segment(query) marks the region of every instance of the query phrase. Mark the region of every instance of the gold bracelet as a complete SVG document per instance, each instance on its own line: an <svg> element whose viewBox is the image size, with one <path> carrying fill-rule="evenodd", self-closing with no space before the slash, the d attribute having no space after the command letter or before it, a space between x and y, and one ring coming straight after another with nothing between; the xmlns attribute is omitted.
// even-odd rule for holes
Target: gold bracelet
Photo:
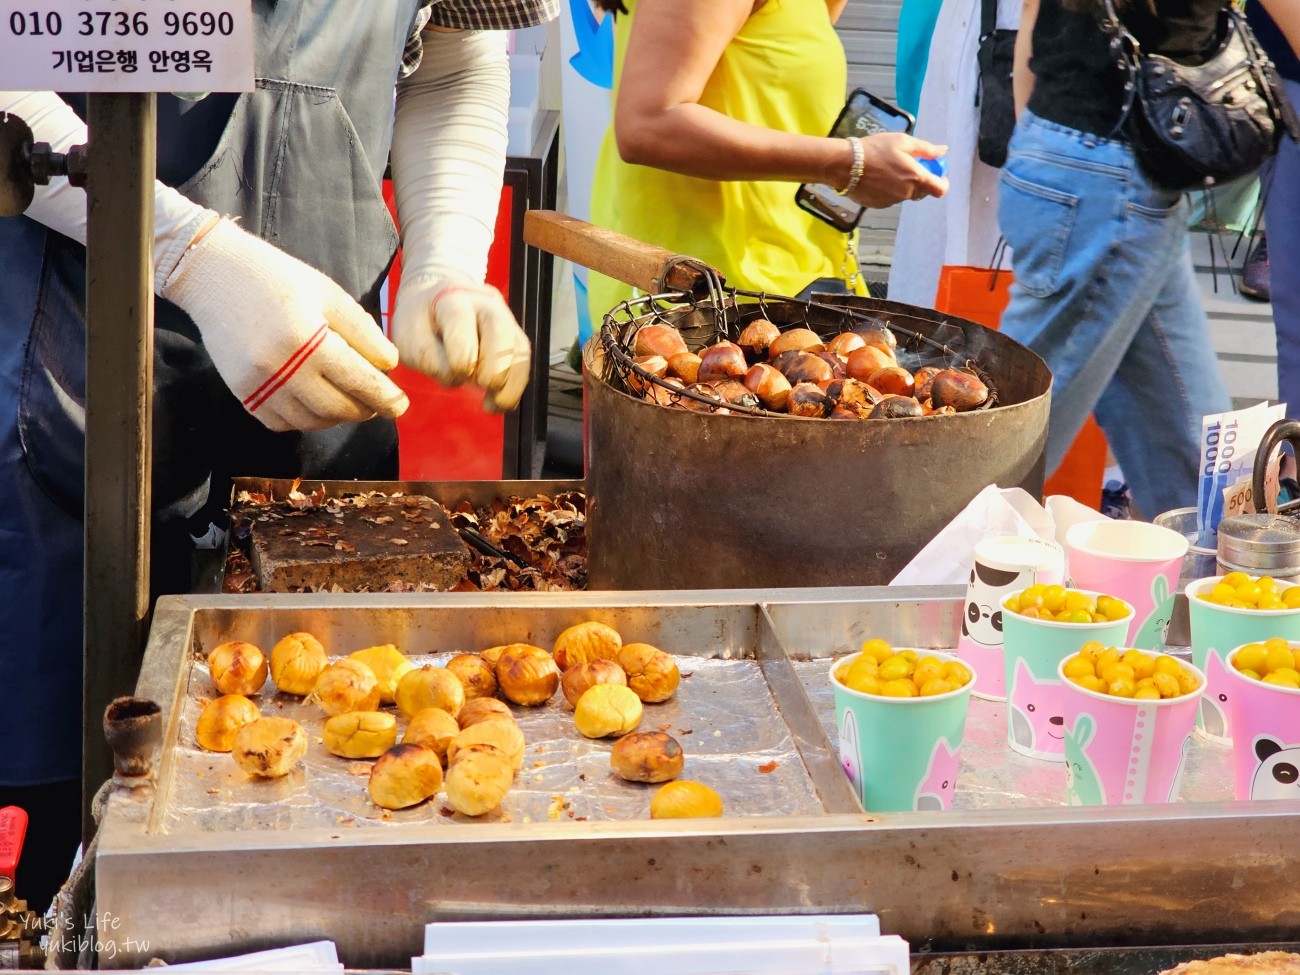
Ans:
<svg viewBox="0 0 1300 975"><path fill-rule="evenodd" d="M853 160L848 183L841 189L836 190L840 195L847 196L858 186L864 174L865 162L865 153L860 139L856 137L847 137L847 141L851 144L853 152Z"/></svg>

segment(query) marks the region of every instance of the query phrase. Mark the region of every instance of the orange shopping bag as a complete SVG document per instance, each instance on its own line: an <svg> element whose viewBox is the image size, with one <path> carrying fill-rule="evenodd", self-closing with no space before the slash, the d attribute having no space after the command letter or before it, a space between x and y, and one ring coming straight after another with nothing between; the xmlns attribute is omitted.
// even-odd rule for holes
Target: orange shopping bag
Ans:
<svg viewBox="0 0 1300 975"><path fill-rule="evenodd" d="M980 323L994 329L998 328L1001 316L1010 300L1011 273L1009 269L962 266L945 266L941 268L935 304L936 310ZM1044 495L1060 494L1067 495L1092 508L1099 509L1107 454L1105 437L1093 418L1089 417L1057 470L1048 477L1044 487Z"/></svg>

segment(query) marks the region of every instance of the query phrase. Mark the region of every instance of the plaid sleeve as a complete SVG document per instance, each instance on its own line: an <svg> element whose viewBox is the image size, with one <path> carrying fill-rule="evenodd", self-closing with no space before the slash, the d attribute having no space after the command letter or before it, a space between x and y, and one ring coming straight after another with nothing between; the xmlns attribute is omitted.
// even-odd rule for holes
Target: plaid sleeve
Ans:
<svg viewBox="0 0 1300 975"><path fill-rule="evenodd" d="M421 34L430 19L432 5L437 0L422 0L420 7L417 11L403 52L399 76L406 77L413 73L420 65L422 58L422 45Z"/></svg>
<svg viewBox="0 0 1300 975"><path fill-rule="evenodd" d="M432 11L432 23L438 26L463 29L502 30L526 28L550 21L559 16L559 0L434 0Z"/></svg>

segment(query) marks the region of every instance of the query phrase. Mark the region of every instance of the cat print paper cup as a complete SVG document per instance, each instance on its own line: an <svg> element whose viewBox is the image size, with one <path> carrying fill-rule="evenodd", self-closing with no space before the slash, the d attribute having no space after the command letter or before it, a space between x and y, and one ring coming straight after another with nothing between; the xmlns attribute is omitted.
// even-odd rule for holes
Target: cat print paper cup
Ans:
<svg viewBox="0 0 1300 975"><path fill-rule="evenodd" d="M1123 646L1133 614L1132 606L1119 599L1115 618L1074 622L1027 616L1008 607L1013 596L1003 600L1004 677L1008 695L1008 744L1011 749L1025 756L1059 762L1063 761L1064 735L1064 704L1058 666L1090 640L1099 642L1104 646ZM1103 593L1079 590L1065 590L1066 599L1084 606L1090 601L1095 606Z"/></svg>
<svg viewBox="0 0 1300 975"><path fill-rule="evenodd" d="M861 653L836 661L829 670L836 708L840 761L866 811L938 811L952 808L967 709L976 674L954 655L934 651L889 647L880 640L868 640Z"/></svg>

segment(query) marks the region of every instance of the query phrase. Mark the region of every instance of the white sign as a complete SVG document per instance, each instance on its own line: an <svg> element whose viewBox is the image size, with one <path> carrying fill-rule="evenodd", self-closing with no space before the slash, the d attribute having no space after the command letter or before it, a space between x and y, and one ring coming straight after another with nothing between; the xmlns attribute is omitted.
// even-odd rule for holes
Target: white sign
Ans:
<svg viewBox="0 0 1300 975"><path fill-rule="evenodd" d="M252 0L0 0L0 89L83 92L182 92L251 91L254 84Z"/></svg>

